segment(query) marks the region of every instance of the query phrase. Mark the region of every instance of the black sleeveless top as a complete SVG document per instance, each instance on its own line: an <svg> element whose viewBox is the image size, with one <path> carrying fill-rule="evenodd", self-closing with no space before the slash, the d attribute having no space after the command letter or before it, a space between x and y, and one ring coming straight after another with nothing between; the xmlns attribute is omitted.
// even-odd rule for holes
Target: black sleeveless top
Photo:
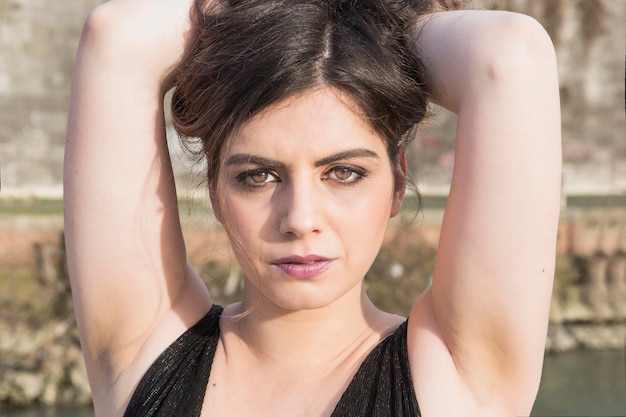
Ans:
<svg viewBox="0 0 626 417"><path fill-rule="evenodd" d="M213 360L219 338L219 323L222 307L214 305L209 312L197 323L189 329L167 348L155 361L141 379L125 412L124 417L196 417L200 416ZM407 322L405 321L395 332L383 340L368 354L340 399L331 417L420 417L420 413L410 374L407 345Z"/></svg>

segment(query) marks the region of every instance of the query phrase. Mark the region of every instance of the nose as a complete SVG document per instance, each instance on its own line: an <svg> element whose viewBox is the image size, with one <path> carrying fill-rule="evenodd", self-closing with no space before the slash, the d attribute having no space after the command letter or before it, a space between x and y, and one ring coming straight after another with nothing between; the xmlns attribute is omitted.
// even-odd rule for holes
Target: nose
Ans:
<svg viewBox="0 0 626 417"><path fill-rule="evenodd" d="M302 238L321 231L321 216L318 208L321 204L319 192L314 185L303 181L296 182L292 180L289 185L285 187L279 198L281 199L280 226L280 233L286 235L290 235L298 238Z"/></svg>

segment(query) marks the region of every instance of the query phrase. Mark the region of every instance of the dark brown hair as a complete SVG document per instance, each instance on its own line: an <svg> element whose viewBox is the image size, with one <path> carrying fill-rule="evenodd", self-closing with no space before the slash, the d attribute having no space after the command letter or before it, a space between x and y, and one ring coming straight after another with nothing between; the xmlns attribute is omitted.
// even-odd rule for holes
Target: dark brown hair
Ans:
<svg viewBox="0 0 626 417"><path fill-rule="evenodd" d="M211 189L215 191L225 144L242 125L271 106L314 87L323 86L334 88L354 103L362 115L386 143L390 159L394 160L398 150L406 148L414 134L414 127L425 117L428 97L423 66L407 34L407 28L420 16L435 10L437 5L430 0L225 0L210 5L205 0L196 0L193 19L193 43L178 70L172 102L172 115L175 128L184 140L200 139L200 153L208 162L207 178Z"/></svg>
<svg viewBox="0 0 626 417"><path fill-rule="evenodd" d="M176 74L176 88L172 97L172 116L174 125L185 145L207 161L207 179L214 206L220 220L223 201L220 194L219 172L231 137L247 122L271 106L316 87L331 87L347 99L385 142L398 187L405 187L407 180L400 172L397 156L399 151L405 149L413 138L416 125L426 116L428 99L424 68L408 35L408 29L419 17L436 9L435 0L224 0L209 4L208 0L195 0L192 42ZM252 249L247 247L236 231L223 222L232 244L249 256ZM459 0L438 0L442 5L453 4ZM260 279L256 303L261 296L263 283ZM234 317L241 318L251 311L252 306ZM198 140L201 147L194 146L194 139Z"/></svg>

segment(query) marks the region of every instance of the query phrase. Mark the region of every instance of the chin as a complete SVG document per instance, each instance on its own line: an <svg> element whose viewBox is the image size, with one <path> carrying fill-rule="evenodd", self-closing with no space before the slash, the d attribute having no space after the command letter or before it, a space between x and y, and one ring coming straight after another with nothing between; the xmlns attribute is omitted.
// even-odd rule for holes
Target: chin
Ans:
<svg viewBox="0 0 626 417"><path fill-rule="evenodd" d="M284 288L276 289L261 288L262 294L257 300L258 288L253 286L253 293L246 297L246 300L250 300L250 305L262 304L270 308L283 310L286 312L291 312L322 309L333 305L346 299L351 293L355 292L355 288L347 288L342 291L335 288L333 292L320 287L319 283L310 283L296 282L295 285L288 285Z"/></svg>

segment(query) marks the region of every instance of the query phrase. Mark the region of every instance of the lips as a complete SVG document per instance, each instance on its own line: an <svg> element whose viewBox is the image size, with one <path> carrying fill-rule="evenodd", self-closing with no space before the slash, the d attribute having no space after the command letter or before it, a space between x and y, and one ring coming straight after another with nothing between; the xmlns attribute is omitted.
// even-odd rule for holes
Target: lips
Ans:
<svg viewBox="0 0 626 417"><path fill-rule="evenodd" d="M291 255L293 256L284 257L272 262L280 271L294 278L304 279L314 277L321 274L330 268L334 260L328 258L316 255L309 255L305 256Z"/></svg>

